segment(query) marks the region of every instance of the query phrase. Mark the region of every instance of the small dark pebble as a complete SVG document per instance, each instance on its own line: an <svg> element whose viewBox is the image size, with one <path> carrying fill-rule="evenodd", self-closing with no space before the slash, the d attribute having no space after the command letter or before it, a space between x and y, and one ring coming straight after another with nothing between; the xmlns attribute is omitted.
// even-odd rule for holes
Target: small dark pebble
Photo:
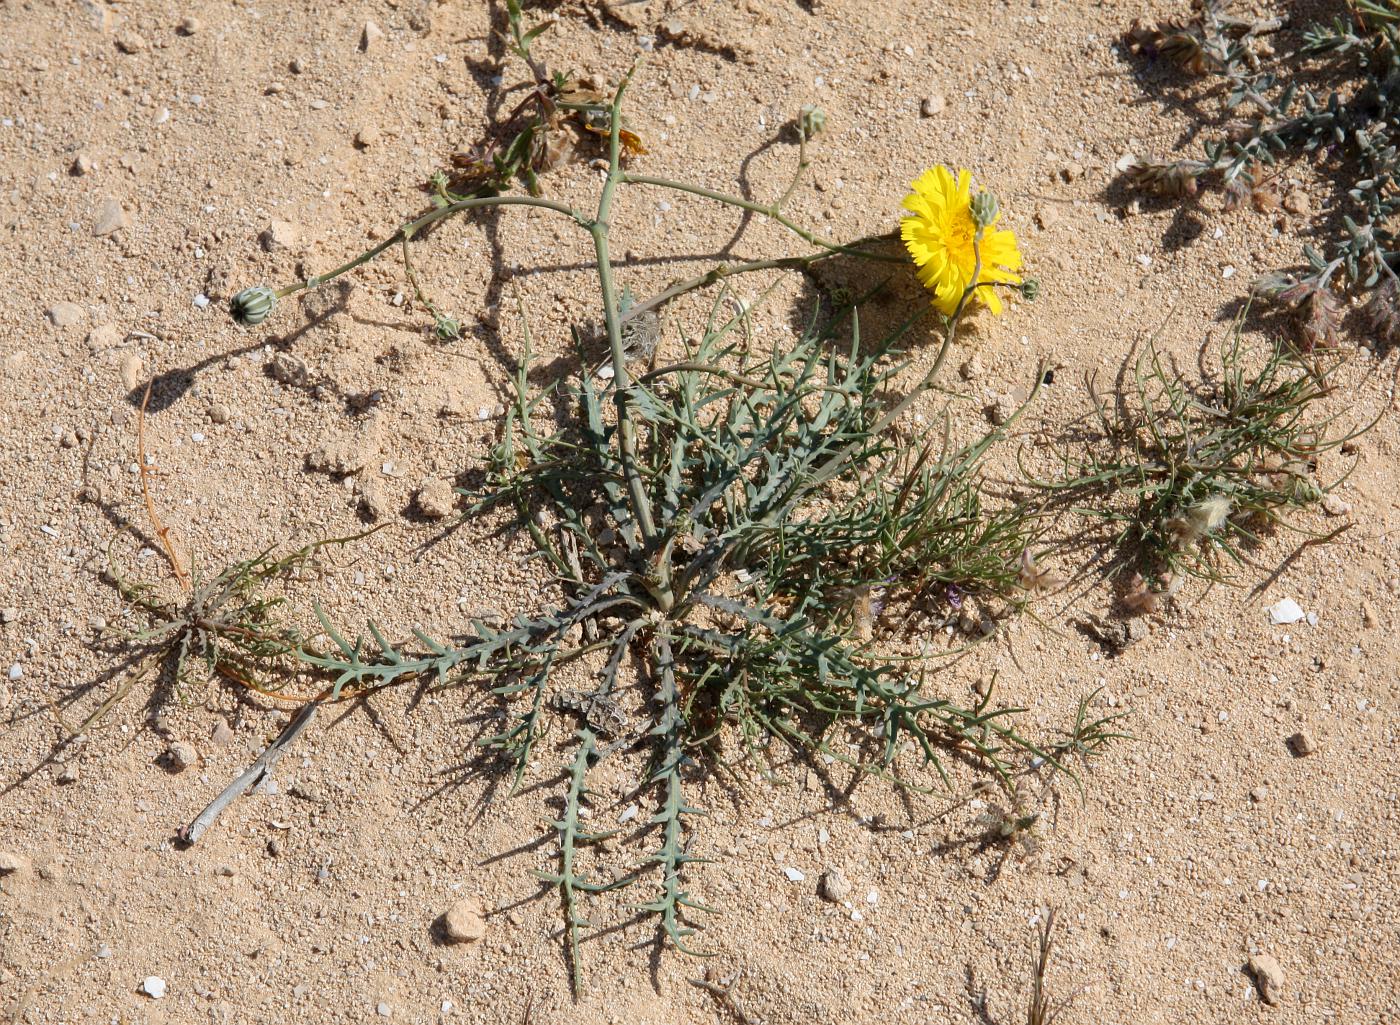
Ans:
<svg viewBox="0 0 1400 1025"><path fill-rule="evenodd" d="M1053 385L1055 375L1053 369L1047 369L1044 373L1042 380L1043 385Z"/></svg>

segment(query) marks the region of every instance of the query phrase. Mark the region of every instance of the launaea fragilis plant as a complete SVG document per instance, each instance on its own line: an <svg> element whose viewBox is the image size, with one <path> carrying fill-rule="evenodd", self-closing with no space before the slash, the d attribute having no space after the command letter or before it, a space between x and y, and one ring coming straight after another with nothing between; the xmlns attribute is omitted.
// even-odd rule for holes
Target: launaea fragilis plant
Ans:
<svg viewBox="0 0 1400 1025"><path fill-rule="evenodd" d="M952 317L971 282L980 249L981 263L977 290L971 297L998 315L1003 306L995 288L985 282L1019 284L1022 260L1013 231L994 228L1000 213L994 211L984 224L980 241L976 243L978 226L974 213L970 171L960 170L955 174L947 168L939 165L924 172L912 184L912 191L902 203L909 214L901 220L901 236L915 264L920 282L933 293L933 305L943 314ZM983 208L995 211L995 202L989 199Z"/></svg>

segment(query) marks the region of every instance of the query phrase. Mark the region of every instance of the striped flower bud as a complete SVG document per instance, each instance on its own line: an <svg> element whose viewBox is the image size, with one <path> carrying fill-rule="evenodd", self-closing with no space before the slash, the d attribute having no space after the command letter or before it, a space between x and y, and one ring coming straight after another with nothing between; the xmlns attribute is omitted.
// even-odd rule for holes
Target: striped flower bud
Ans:
<svg viewBox="0 0 1400 1025"><path fill-rule="evenodd" d="M240 291L230 301L230 311L234 320L242 326L254 326L264 321L274 308L277 298L275 291L266 285L258 285Z"/></svg>

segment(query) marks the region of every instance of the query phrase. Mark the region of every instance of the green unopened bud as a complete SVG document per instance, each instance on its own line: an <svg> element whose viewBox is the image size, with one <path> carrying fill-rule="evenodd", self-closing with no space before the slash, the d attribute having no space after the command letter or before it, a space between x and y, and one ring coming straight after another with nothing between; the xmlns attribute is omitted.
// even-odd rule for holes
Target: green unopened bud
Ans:
<svg viewBox="0 0 1400 1025"><path fill-rule="evenodd" d="M986 228L991 226L996 220L999 214L999 205L995 196L989 192L983 191L972 197L970 203L971 214L975 223L978 228Z"/></svg>
<svg viewBox="0 0 1400 1025"><path fill-rule="evenodd" d="M1035 279L1027 279L1020 284L1020 291L1023 297L1028 301L1035 301L1039 294L1040 290L1040 283Z"/></svg>
<svg viewBox="0 0 1400 1025"><path fill-rule="evenodd" d="M230 311L234 321L243 326L254 326L264 321L274 308L277 298L275 291L266 285L258 285L240 291L230 301Z"/></svg>
<svg viewBox="0 0 1400 1025"><path fill-rule="evenodd" d="M461 324L456 318L439 316L435 322L435 334L438 339L444 341L452 341L461 337Z"/></svg>
<svg viewBox="0 0 1400 1025"><path fill-rule="evenodd" d="M802 107L799 113L798 126L804 138L811 139L823 132L826 126L826 113L822 108L809 104Z"/></svg>

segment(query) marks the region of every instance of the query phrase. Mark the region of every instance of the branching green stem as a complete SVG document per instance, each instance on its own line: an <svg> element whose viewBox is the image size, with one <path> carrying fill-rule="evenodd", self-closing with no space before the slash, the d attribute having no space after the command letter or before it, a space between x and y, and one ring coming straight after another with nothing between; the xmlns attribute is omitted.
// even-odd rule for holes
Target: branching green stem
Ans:
<svg viewBox="0 0 1400 1025"><path fill-rule="evenodd" d="M304 290L308 290L330 281L368 262L395 245L405 244L416 234L439 221L467 210L508 206L525 206L546 209L562 214L587 228L589 222L579 211L563 203L532 196L491 196L469 198L438 207L402 227L392 236L346 263L323 275L314 275L301 282L292 283L276 291L275 296L280 299Z"/></svg>

